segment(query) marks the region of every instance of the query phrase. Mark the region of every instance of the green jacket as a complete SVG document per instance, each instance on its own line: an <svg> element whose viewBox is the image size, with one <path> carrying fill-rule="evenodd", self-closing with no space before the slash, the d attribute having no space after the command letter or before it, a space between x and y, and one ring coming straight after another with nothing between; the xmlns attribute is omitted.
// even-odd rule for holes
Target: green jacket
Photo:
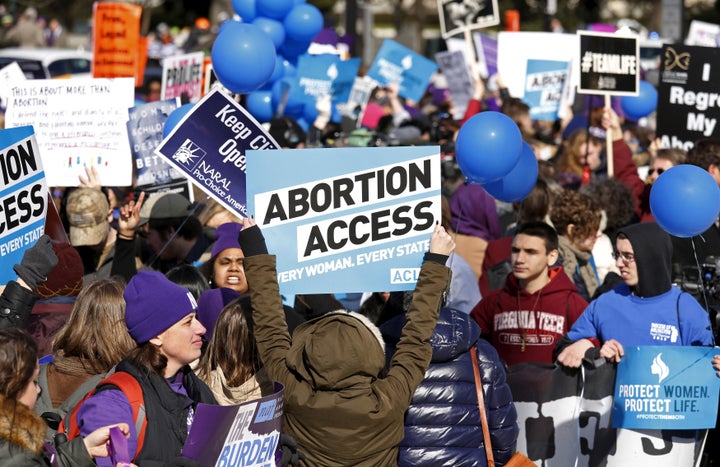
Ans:
<svg viewBox="0 0 720 467"><path fill-rule="evenodd" d="M261 359L270 378L281 382L285 387L283 431L297 439L300 450L307 455L306 466L397 466L398 443L404 436L404 413L429 364L432 351L429 341L437 321L443 294L449 286L451 274L449 268L431 261L424 262L403 333L386 377L379 377L386 361L383 350L376 337L359 319L343 313L327 315L305 323L295 329L292 341L287 329L277 279L275 257L271 255L246 256L244 263L253 311L254 332Z"/></svg>

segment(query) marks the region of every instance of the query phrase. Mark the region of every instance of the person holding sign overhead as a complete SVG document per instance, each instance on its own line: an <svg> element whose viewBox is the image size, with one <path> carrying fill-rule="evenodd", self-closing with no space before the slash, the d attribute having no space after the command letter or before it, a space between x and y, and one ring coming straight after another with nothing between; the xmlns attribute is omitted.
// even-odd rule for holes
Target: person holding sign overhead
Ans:
<svg viewBox="0 0 720 467"><path fill-rule="evenodd" d="M245 219L238 240L245 254L245 266L253 312L254 331L260 356L270 378L285 384L285 393L283 426L286 432L297 439L299 448L308 456L302 466L333 465L396 465L399 444L404 435L404 414L415 390L422 380L429 363L432 351L429 341L437 321L442 299L450 283L450 270L444 264L454 247L453 240L440 225L436 225L420 274L403 332L385 378L380 377L385 365L384 344L379 330L360 315L342 310L332 312L300 325L290 338L283 315L274 256L268 254L264 238L252 219Z"/></svg>
<svg viewBox="0 0 720 467"><path fill-rule="evenodd" d="M671 266L672 248L670 236L655 223L639 223L618 230L614 256L624 282L592 302L556 347L557 361L564 366L578 368L584 359L592 361L601 357L612 362L619 362L624 354L623 345L687 345L710 346L714 344L708 315L693 297L672 285L672 270ZM591 341L594 337L599 339L602 346L597 349Z"/></svg>

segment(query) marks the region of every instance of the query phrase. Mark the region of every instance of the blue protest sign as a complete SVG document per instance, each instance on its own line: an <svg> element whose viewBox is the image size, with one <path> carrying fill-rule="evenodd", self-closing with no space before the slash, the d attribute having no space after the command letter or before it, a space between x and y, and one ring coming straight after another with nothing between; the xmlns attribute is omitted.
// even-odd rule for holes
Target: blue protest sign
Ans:
<svg viewBox="0 0 720 467"><path fill-rule="evenodd" d="M0 262L4 267L0 268L0 285L6 284L11 280L16 280L17 276L11 266L21 262L24 251L34 245L43 233L49 197L39 149L32 126L23 126L0 131Z"/></svg>
<svg viewBox="0 0 720 467"><path fill-rule="evenodd" d="M431 77L438 67L436 63L406 47L390 39L386 39L383 43L366 75L377 81L382 87L396 82L399 86L398 95L419 102L429 83Z"/></svg>
<svg viewBox="0 0 720 467"><path fill-rule="evenodd" d="M440 151L438 147L419 146L412 147L298 149L273 151L248 151L248 208L265 236L269 250L276 255L280 286L282 294L412 290L415 285L424 253L428 248L435 221L440 219L441 199Z"/></svg>
<svg viewBox="0 0 720 467"><path fill-rule="evenodd" d="M251 149L262 150L279 148L278 144L248 112L223 91L216 88L199 101L183 118L157 148L155 153L165 158L169 163L182 172L196 185L226 208L240 217L247 217L246 200L246 150Z"/></svg>
<svg viewBox="0 0 720 467"><path fill-rule="evenodd" d="M135 163L136 175L136 186L152 186L171 182L180 179L184 180L185 176L166 162L164 158L154 154L155 150L163 140L163 127L169 114L179 106L177 99L168 99L134 106L128 109L129 119L127 123L129 140Z"/></svg>
<svg viewBox="0 0 720 467"><path fill-rule="evenodd" d="M333 102L346 102L360 65L360 59L341 60L337 55L303 55L298 59L297 74L299 86L293 89L293 98L307 102L315 102L317 97L330 94L333 98Z"/></svg>
<svg viewBox="0 0 720 467"><path fill-rule="evenodd" d="M618 365L612 414L612 427L644 429L695 429L715 427L720 387L720 379L716 375L711 363L712 357L720 352L718 348L679 346L634 346L625 348L625 354Z"/></svg>
<svg viewBox="0 0 720 467"><path fill-rule="evenodd" d="M564 88L569 81L569 62L561 61L528 59L526 70L525 90L523 100L530 108L530 115L533 120L542 120L555 121L558 117L558 112L563 95Z"/></svg>

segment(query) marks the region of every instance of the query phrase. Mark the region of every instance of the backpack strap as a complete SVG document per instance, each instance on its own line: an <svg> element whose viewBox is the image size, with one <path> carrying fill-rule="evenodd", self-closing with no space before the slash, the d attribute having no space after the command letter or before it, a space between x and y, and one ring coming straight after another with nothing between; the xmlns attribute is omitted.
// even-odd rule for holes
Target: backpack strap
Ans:
<svg viewBox="0 0 720 467"><path fill-rule="evenodd" d="M57 409L61 414L63 416L74 408L84 397L87 393L95 388L105 376L104 374L98 374L91 377L76 389Z"/></svg>
<svg viewBox="0 0 720 467"><path fill-rule="evenodd" d="M113 373L101 381L76 404L71 412L68 413L59 426L58 432L66 435L68 441L80 435L80 429L77 418L78 412L80 408L87 399L98 392L106 388L103 386L114 386L122 392L126 397L131 405L137 438L137 448L134 460L141 451L144 443L147 425L146 411L142 389L138 381L133 376L126 372L118 371Z"/></svg>

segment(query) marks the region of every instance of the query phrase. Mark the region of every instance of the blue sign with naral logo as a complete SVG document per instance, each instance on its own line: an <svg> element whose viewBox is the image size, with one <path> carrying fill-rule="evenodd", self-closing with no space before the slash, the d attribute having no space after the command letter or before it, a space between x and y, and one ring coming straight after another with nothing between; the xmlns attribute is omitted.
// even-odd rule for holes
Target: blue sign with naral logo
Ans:
<svg viewBox="0 0 720 467"><path fill-rule="evenodd" d="M654 429L702 429L715 427L720 387L720 379L713 368L711 361L713 356L720 353L720 349L712 347L668 346L634 346L624 348L625 354L618 365L612 414L612 428Z"/></svg>
<svg viewBox="0 0 720 467"><path fill-rule="evenodd" d="M278 149L279 145L266 131L258 121L221 89L216 88L199 101L184 117L156 149L155 153L163 157L170 164L182 172L198 187L239 217L247 217L246 184L246 151L251 149L255 150Z"/></svg>

